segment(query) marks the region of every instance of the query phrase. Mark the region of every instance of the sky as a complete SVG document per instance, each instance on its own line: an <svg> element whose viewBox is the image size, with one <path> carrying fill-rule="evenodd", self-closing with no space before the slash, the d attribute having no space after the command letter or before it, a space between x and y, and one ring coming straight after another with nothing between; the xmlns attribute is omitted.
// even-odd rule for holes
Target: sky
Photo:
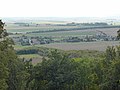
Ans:
<svg viewBox="0 0 120 90"><path fill-rule="evenodd" d="M2 0L0 1L1 5L0 4L1 8L0 17L103 17L120 16L120 0Z"/></svg>

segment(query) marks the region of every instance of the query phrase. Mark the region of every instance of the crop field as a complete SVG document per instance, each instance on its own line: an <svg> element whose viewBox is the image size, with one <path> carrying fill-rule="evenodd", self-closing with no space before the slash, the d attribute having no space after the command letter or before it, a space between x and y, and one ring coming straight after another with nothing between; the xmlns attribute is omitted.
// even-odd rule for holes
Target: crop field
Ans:
<svg viewBox="0 0 120 90"><path fill-rule="evenodd" d="M26 34L25 35L30 37L39 36L45 36L43 37L47 36L58 37L62 37L75 36L79 36L77 37L84 35L94 35L100 33L97 31L101 31L108 35L113 36L117 36L117 30L118 32L119 28L105 28L103 29L91 29L83 30L79 30L65 31L51 32L38 33L34 33ZM24 34L19 34L21 35L11 35L11 37L15 36L13 37L17 36L21 36Z"/></svg>
<svg viewBox="0 0 120 90"><path fill-rule="evenodd" d="M68 50L90 50L105 51L108 45L109 46L113 46L120 45L120 41L100 41L98 42L85 42L71 43L56 43L41 45L27 46L16 45L13 47L17 50L26 49L27 48L42 47L52 48L59 49L67 51Z"/></svg>
<svg viewBox="0 0 120 90"><path fill-rule="evenodd" d="M106 50L107 46L113 46L120 45L119 41L101 41L99 42L86 42L72 43L55 43L51 44L41 45L41 46L49 48L54 48L64 50L91 50L104 51Z"/></svg>
<svg viewBox="0 0 120 90"><path fill-rule="evenodd" d="M9 25L4 28L6 28L8 32L21 32L22 33L36 31L40 31L38 30L44 31L58 29L62 29L75 28L80 28L77 26L55 26L49 25L45 26L47 25L37 26L30 26L28 27L22 26L10 25L9 27Z"/></svg>
<svg viewBox="0 0 120 90"><path fill-rule="evenodd" d="M117 32L120 28L106 28L102 29L95 29L98 30L102 31L108 35L115 36L117 36Z"/></svg>
<svg viewBox="0 0 120 90"><path fill-rule="evenodd" d="M84 30L86 31L76 30L78 31L66 31L52 32L38 33L25 34L28 36L47 36L58 37L62 37L75 36L88 35L94 35L96 33L93 31L88 31Z"/></svg>
<svg viewBox="0 0 120 90"><path fill-rule="evenodd" d="M98 33L97 30L102 31L107 34L112 36L116 36L118 34L116 33L119 28L100 28L98 29L93 29L79 30L64 31L47 32L41 33L31 33L27 36L69 36L74 35L72 36L85 35L89 35L87 34L92 35ZM81 28L81 26L59 26L55 25L57 26L53 25L48 25L42 24L39 26L26 26L28 27L24 26L20 26L15 24L9 24L5 27L8 32L13 33L19 32L22 33L37 31L49 31L53 30L57 29L55 30L60 29L66 29L77 28Z"/></svg>
<svg viewBox="0 0 120 90"><path fill-rule="evenodd" d="M101 31L108 35L113 36L117 36L117 30L118 32L119 28L106 28L104 29L92 29L82 30L78 30L66 31L52 32L38 33L33 33L28 35L26 34L28 36L74 36L87 35L94 35L98 33L97 31Z"/></svg>

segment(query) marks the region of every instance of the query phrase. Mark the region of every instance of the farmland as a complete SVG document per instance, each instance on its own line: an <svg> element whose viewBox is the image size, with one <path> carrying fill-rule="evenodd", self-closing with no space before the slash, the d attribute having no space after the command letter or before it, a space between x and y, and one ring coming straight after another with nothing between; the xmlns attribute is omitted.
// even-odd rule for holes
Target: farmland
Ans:
<svg viewBox="0 0 120 90"><path fill-rule="evenodd" d="M78 28L78 26L55 26L54 24L54 26L47 24L49 25L43 24L40 26L36 26L36 24L33 26L21 26L14 24L10 25L12 24L8 24L5 28L9 31L8 32L12 33L11 32L17 33L15 32L21 32L22 33L35 31L42 30L44 31L57 29L61 29L74 28Z"/></svg>
<svg viewBox="0 0 120 90"><path fill-rule="evenodd" d="M16 42L15 43L21 40L22 40L23 44L22 45L20 44L21 42L18 43L14 46L16 50L19 50L28 48L41 47L54 48L64 50L92 50L105 51L106 47L108 46L112 46L119 45L119 41L113 40L115 41L109 40L104 40L104 38L96 38L99 40L97 41L92 41L94 40L88 41L81 41L81 37L83 39L88 37L89 38L93 38L98 36L95 35L99 34L97 35L105 34L108 37L105 37L105 39L108 38L108 39L113 37L115 38L117 35L117 31L119 30L119 26L115 26L115 24L112 26L105 23L77 23L73 22L51 21L45 21L43 22L37 21L35 22L24 22L20 23L20 22L7 23L5 27L9 33L14 33L9 35L11 37L15 37L20 38L17 40L15 39ZM29 39L34 40L36 44L28 45L30 44L24 44L25 40L31 40ZM19 57L23 57L23 56L27 58L30 57L34 58L35 55L25 56L23 55ZM43 43L46 39L48 43L47 44ZM41 45L39 43L42 39L43 40ZM78 41L79 42L74 42L74 40ZM104 37L104 35L103 36L100 37ZM30 38L35 38L33 39ZM66 42L69 41L71 42ZM23 36L24 34L24 38ZM37 55L36 57L38 57Z"/></svg>
<svg viewBox="0 0 120 90"><path fill-rule="evenodd" d="M119 41L102 41L100 42L87 42L73 43L63 43L53 44L41 45L45 47L60 49L65 50L91 50L104 51L106 50L107 46L114 46L119 45Z"/></svg>
<svg viewBox="0 0 120 90"><path fill-rule="evenodd" d="M27 49L25 48L30 48L39 47L37 48L41 47L54 48L64 50L66 51L71 50L90 50L105 51L108 45L109 46L115 46L120 44L119 41L102 41L98 42L85 42L71 43L56 43L50 44L40 45L30 46L26 46L16 45L14 46L16 50Z"/></svg>
<svg viewBox="0 0 120 90"><path fill-rule="evenodd" d="M96 31L98 30L102 31L109 35L114 36L118 35L117 34L117 30L120 28L105 28L101 29L93 29L82 30L78 30L66 31L52 32L36 33L26 34L28 36L54 36L52 37L57 36L59 36L57 37L62 36L63 37L64 36L65 37L70 36L74 36L87 35L94 35L98 32Z"/></svg>
<svg viewBox="0 0 120 90"><path fill-rule="evenodd" d="M30 23L28 27L26 23L24 27L24 23L23 22L22 26L18 24L9 24L5 27L9 33L21 33L19 34L13 34L9 36L12 37L22 37L23 35L29 39L32 37L36 38L36 36L38 40L38 36L41 41L40 37L42 37L42 39L45 37L50 38L50 40L54 40L55 42L47 44L43 44L43 45L38 44L33 46L27 46L15 45L15 49L23 49L27 47L45 47L60 49L65 50L92 50L105 51L106 47L114 45L114 46L119 44L119 41L102 41L100 40L96 42L77 42L71 43L73 42L68 42L68 43L63 41L63 40L71 37L75 37L82 38L80 37L90 36L95 37L95 35L100 34L102 32L106 34L106 35L112 37L116 37L117 35L117 31L120 29L117 27L111 28L90 28L77 30L78 27L79 29L81 25L80 25L73 23L72 24L72 25L60 24L55 24L55 21L54 24L36 24L31 24ZM43 31L44 32L39 32L39 31ZM90 24L88 23L87 23L88 25ZM90 26L91 27L91 23ZM93 23L92 25L94 25ZM65 32L64 30L65 28ZM99 30L100 32L98 32ZM62 31L59 31L60 30Z"/></svg>

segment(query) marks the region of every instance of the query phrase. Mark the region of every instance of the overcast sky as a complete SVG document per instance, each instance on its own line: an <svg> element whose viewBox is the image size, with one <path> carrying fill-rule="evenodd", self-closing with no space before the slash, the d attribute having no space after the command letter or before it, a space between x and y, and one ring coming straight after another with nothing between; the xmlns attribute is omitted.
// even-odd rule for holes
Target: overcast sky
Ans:
<svg viewBox="0 0 120 90"><path fill-rule="evenodd" d="M0 17L105 17L116 16L120 16L120 0L1 0L0 3L1 10L0 11Z"/></svg>

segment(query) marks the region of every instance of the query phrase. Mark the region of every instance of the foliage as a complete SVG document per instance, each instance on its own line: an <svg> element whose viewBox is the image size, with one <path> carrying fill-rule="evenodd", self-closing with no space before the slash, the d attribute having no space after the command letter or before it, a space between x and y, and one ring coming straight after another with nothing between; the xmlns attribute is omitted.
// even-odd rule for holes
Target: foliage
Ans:
<svg viewBox="0 0 120 90"><path fill-rule="evenodd" d="M25 72L28 70L24 67L26 67L24 62L18 59L15 51L13 47L13 43L14 44L12 40L6 36L8 36L8 35L5 29L4 28L4 24L0 19L0 90L24 90L26 79L29 75L29 73Z"/></svg>
<svg viewBox="0 0 120 90"><path fill-rule="evenodd" d="M117 32L117 38L120 39L120 28Z"/></svg>

